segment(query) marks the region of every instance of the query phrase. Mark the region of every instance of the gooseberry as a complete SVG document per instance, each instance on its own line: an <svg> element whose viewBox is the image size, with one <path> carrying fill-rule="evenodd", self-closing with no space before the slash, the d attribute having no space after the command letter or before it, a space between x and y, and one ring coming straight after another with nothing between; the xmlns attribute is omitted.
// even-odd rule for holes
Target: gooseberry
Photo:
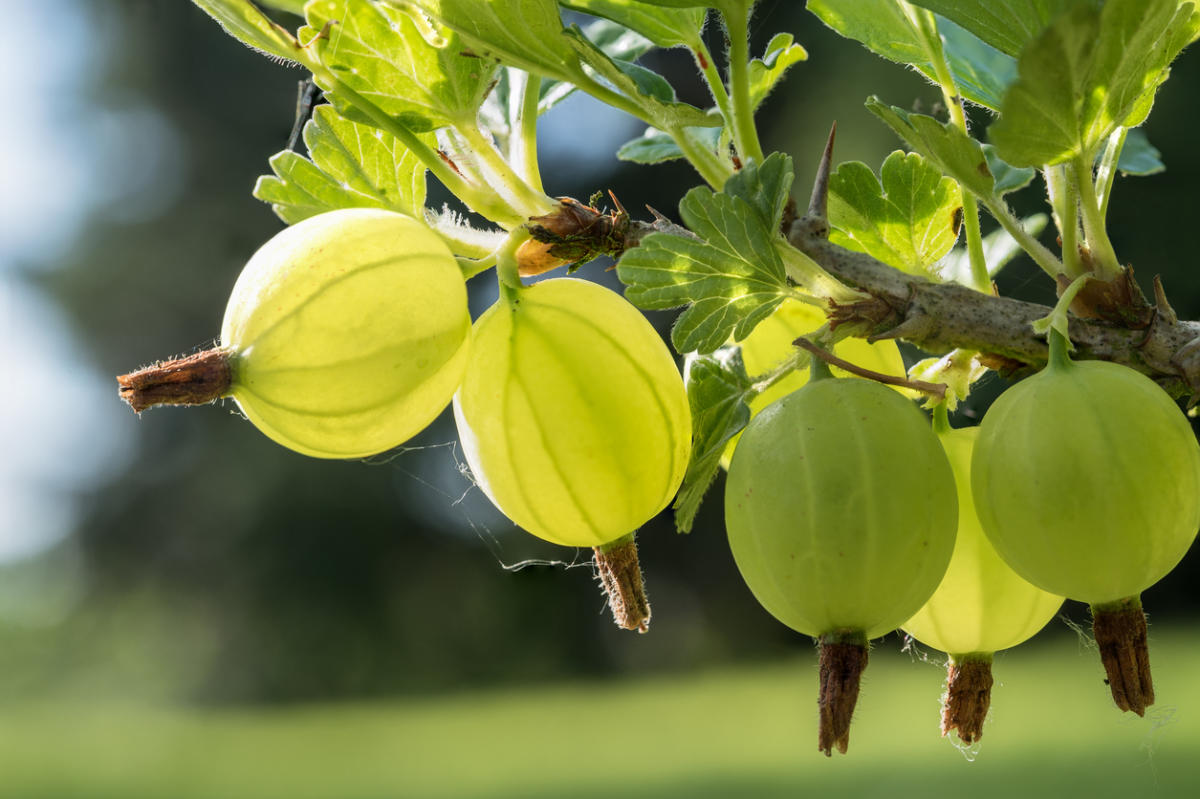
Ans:
<svg viewBox="0 0 1200 799"><path fill-rule="evenodd" d="M1065 337L1051 330L1049 366L1003 393L984 417L973 461L971 483L982 528L1000 555L1022 577L1045 590L1091 604L1094 628L1114 698L1121 709L1141 713L1154 699L1146 643L1146 625L1138 595L1168 573L1183 557L1200 527L1200 448L1184 415L1166 393L1146 377L1125 366L1097 361L1074 362L1068 357Z"/></svg>
<svg viewBox="0 0 1200 799"><path fill-rule="evenodd" d="M999 557L981 529L971 493L970 468L978 427L952 429L946 424L944 406L935 415L935 431L949 459L957 485L958 507L958 528L952 556L946 573L932 596L918 612L901 626L904 631L920 642L949 654L947 688L943 702L942 735L956 729L960 739L969 745L980 738L990 702L992 653L1020 644L1041 630L1056 614L1064 598L1039 589L1020 577Z"/></svg>
<svg viewBox="0 0 1200 799"><path fill-rule="evenodd" d="M358 208L332 211L305 219L273 237L254 254L237 280L227 306L219 347L179 361L167 362L120 378L122 393L138 411L155 404L192 404L231 395L247 418L273 440L300 453L325 458L351 458L374 454L399 445L424 428L447 406L465 371L470 329L465 283L455 258L437 234L413 218L388 211Z"/></svg>
<svg viewBox="0 0 1200 799"><path fill-rule="evenodd" d="M668 505L682 481L690 451L690 412L680 373L663 340L641 313L621 296L595 283L562 277L537 283L497 302L477 320L465 377L453 403L465 457L482 490L505 515L529 532L550 542L570 546L599 547L625 537Z"/></svg>
<svg viewBox="0 0 1200 799"><path fill-rule="evenodd" d="M778 620L804 634L819 638L822 649L819 749L830 755L833 745L846 752L850 718L857 695L859 674L866 663L866 641L897 628L925 603L944 574L953 549L957 510L954 478L945 454L922 414L899 393L869 380L819 378L764 409L748 426L729 466L724 509L730 546L740 572L756 599ZM829 375L817 366L813 376Z"/></svg>
<svg viewBox="0 0 1200 799"><path fill-rule="evenodd" d="M792 342L797 338L812 333L826 323L827 316L814 306L788 298L768 317L758 324L740 344L743 361L748 373L755 376L767 374L796 351ZM905 367L896 343L890 339L871 343L861 338L851 337L839 341L834 347L835 354L857 365L873 371L896 376L905 376ZM796 370L753 397L748 404L753 416L772 403L805 385L808 380L808 370ZM729 461L740 437L740 433L728 442L721 465L728 469ZM832 372L839 377L848 374L833 366Z"/></svg>

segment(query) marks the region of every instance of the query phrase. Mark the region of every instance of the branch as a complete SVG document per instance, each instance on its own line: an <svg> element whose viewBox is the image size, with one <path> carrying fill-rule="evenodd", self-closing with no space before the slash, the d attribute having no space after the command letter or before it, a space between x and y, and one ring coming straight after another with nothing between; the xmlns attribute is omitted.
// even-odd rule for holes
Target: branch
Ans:
<svg viewBox="0 0 1200 799"><path fill-rule="evenodd" d="M807 216L794 222L788 234L789 241L839 280L871 295L872 300L834 308L833 321L864 323L867 339L902 338L930 353L940 353L959 348L981 351L985 364L1008 374L1039 368L1047 362L1048 345L1033 331L1032 322L1049 314L1050 307L1003 297L986 295L955 283L938 283L901 272L865 254L847 250L828 241L828 221ZM1071 317L1069 329L1077 358L1106 360L1126 365L1153 378L1175 397L1200 393L1200 322L1178 321L1165 303L1159 283L1155 296L1163 299L1144 328L1132 328L1100 320Z"/></svg>

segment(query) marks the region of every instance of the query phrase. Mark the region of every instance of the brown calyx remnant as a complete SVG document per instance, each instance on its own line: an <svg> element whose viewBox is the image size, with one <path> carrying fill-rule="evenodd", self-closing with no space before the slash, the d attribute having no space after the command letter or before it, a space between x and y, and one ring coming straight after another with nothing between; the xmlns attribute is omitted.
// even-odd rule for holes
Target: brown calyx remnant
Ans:
<svg viewBox="0 0 1200 799"><path fill-rule="evenodd" d="M943 704L941 731L943 737L955 730L962 742L969 745L978 741L982 736L982 727L990 706L990 695L993 684L991 653L971 653L964 655L951 656L947 666L948 672Z"/></svg>
<svg viewBox="0 0 1200 799"><path fill-rule="evenodd" d="M160 362L128 374L118 376L119 395L138 413L157 405L193 405L209 403L228 394L232 384L231 352L218 348L214 348L182 358Z"/></svg>
<svg viewBox="0 0 1200 799"><path fill-rule="evenodd" d="M616 624L623 629L636 630L641 634L648 631L651 614L650 607L647 599L634 536L630 534L603 546L594 548L594 562Z"/></svg>
<svg viewBox="0 0 1200 799"><path fill-rule="evenodd" d="M830 757L834 746L843 754L847 753L850 724L859 693L861 675L868 662L868 649L865 636L862 632L842 631L821 636L819 640L819 724L818 749Z"/></svg>
<svg viewBox="0 0 1200 799"><path fill-rule="evenodd" d="M1149 662L1146 619L1139 597L1131 597L1112 603L1091 606L1093 617L1093 632L1106 673L1112 696L1119 708L1143 716L1146 708L1154 703L1155 697Z"/></svg>
<svg viewBox="0 0 1200 799"><path fill-rule="evenodd" d="M601 255L618 255L626 249L631 223L630 216L610 191L610 197L616 209L612 212L602 212L596 208L569 197L559 198L559 206L551 213L530 218L527 225L532 238L519 246L516 256L519 274L523 277L533 276L564 265L587 262Z"/></svg>

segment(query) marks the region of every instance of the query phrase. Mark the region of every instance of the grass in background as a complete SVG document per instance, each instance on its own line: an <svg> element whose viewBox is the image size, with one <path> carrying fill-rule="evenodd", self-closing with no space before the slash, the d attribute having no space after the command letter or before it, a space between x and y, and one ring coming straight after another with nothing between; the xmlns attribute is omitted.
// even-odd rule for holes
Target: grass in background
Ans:
<svg viewBox="0 0 1200 799"><path fill-rule="evenodd" d="M45 799L92 797L175 799L322 799L595 797L929 797L944 793L983 797L1200 797L1200 638L1194 630L1153 628L1151 644L1159 702L1143 720L1117 711L1109 698L1096 653L1065 637L997 656L992 714L973 762L936 733L943 670L895 652L894 639L872 653L847 755L826 759L816 751L816 655L770 665L633 681L563 685L499 692L476 692L421 701L320 706L267 711L201 711L115 705L10 705L0 709L0 798Z"/></svg>

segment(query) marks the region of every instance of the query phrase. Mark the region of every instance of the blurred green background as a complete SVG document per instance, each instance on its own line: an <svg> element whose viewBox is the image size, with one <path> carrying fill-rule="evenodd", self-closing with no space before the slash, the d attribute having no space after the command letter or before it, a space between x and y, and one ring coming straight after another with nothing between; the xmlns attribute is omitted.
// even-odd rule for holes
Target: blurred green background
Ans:
<svg viewBox="0 0 1200 799"><path fill-rule="evenodd" d="M830 764L816 753L813 647L762 612L738 578L723 536L719 499L709 499L693 535L679 538L665 515L638 536L655 615L651 635L634 636L611 625L585 552L552 548L514 529L469 482L448 415L402 449L364 462L324 462L279 449L239 417L233 404L134 415L118 401L111 375L210 344L240 265L282 225L249 191L270 155L287 145L301 72L275 65L236 43L185 0L2 0L9 40L0 55L9 103L0 134L4 181L0 201L0 355L8 387L0 400L0 797L199 797L682 796L905 795L957 789L980 795L1194 796L1200 791L1200 683L1195 554L1146 595L1160 703L1145 721L1115 711L1086 640L1062 622L998 660L994 715L980 750L966 758L935 733L942 671L936 661L900 653L896 635L876 645L848 755ZM829 124L839 122L838 160L862 160L876 168L899 143L861 107L867 94L929 111L939 96L914 75L834 36L792 0L763 0L753 30L758 51L776 30L792 31L811 53L763 111L764 144L796 157L798 188L808 185ZM1200 163L1191 127L1200 60L1185 52L1145 128L1169 167L1164 175L1119 180L1110 211L1113 243L1144 281L1160 273L1181 316L1200 317L1200 287L1189 230ZM696 179L682 164L634 168L611 157L618 144L641 133L638 123L577 96L543 119L543 171L548 192L582 198L611 187L628 208L671 210ZM1053 288L1024 260L1002 274L1003 293L1049 302ZM651 56L691 102L707 102L683 52ZM476 313L496 296L489 277L471 284ZM992 378L965 411L977 416L1003 384ZM1024 214L1042 209L1036 185L1013 200ZM603 263L580 275L617 287ZM1063 615L1083 623L1087 612L1070 604ZM651 317L665 332L673 315Z"/></svg>

